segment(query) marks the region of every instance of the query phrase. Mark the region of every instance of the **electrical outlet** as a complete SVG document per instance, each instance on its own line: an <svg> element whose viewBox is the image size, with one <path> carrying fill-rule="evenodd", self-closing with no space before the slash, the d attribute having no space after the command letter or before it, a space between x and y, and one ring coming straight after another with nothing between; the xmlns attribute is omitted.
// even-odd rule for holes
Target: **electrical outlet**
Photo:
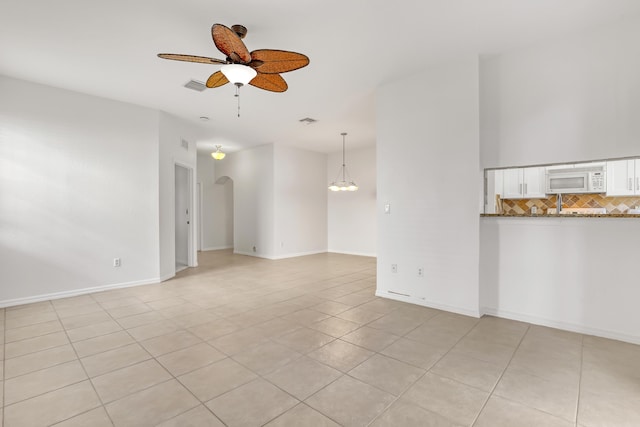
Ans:
<svg viewBox="0 0 640 427"><path fill-rule="evenodd" d="M113 267L120 267L121 265L121 259L119 258L114 258L113 261Z"/></svg>
<svg viewBox="0 0 640 427"><path fill-rule="evenodd" d="M391 272L393 273L397 273L398 271L397 264L391 264Z"/></svg>
<svg viewBox="0 0 640 427"><path fill-rule="evenodd" d="M417 272L417 276L420 277L424 277L424 269L422 267L418 267Z"/></svg>

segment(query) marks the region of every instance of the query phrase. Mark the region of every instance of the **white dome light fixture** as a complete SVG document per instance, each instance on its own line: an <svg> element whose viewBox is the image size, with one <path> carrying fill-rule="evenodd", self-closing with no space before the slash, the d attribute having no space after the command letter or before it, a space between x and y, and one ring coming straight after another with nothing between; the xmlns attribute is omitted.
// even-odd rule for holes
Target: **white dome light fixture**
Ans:
<svg viewBox="0 0 640 427"><path fill-rule="evenodd" d="M335 192L340 191L354 191L358 190L358 187L354 181L350 177L346 167L345 158L345 136L348 134L344 132L341 133L343 140L342 149L342 165L338 172L336 179L328 185L328 189ZM340 175L342 179L339 181Z"/></svg>
<svg viewBox="0 0 640 427"><path fill-rule="evenodd" d="M256 70L248 66L243 65L239 64L228 64L223 66L222 66L220 70L229 81L238 87L248 84L257 74Z"/></svg>
<svg viewBox="0 0 640 427"><path fill-rule="evenodd" d="M236 86L236 91L235 96L237 99L237 107L238 111L237 116L240 117L240 102L239 91L241 87L249 83L257 74L256 70L248 66L237 64L228 64L221 67L222 74L232 83Z"/></svg>
<svg viewBox="0 0 640 427"><path fill-rule="evenodd" d="M222 152L221 149L221 145L216 145L216 151L210 154L216 160L223 160L226 155L226 153Z"/></svg>

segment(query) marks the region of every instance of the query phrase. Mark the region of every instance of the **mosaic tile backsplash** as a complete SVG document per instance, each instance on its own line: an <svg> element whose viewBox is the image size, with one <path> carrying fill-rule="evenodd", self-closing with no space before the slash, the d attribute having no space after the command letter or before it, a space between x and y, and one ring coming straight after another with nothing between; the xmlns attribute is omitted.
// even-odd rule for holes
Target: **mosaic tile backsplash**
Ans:
<svg viewBox="0 0 640 427"><path fill-rule="evenodd" d="M580 194L572 195L568 194L563 196L563 208L606 208L608 214L624 214L628 210L640 205L640 196L620 197L608 197L597 194ZM518 215L530 213L531 207L536 206L539 214L544 214L550 209L555 212L557 196L552 195L547 198L541 199L503 199L502 201L504 214Z"/></svg>

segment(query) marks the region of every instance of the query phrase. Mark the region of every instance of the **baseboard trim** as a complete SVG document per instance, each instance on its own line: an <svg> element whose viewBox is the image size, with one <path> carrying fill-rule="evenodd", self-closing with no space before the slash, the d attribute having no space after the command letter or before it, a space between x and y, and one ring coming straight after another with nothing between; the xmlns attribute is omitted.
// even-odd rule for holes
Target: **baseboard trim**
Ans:
<svg viewBox="0 0 640 427"><path fill-rule="evenodd" d="M281 255L273 256L269 256L257 253L251 252L246 252L234 250L234 254L249 256L266 259L273 260L277 260L297 257L304 256L314 255L316 254L327 253L327 250L305 252L290 254Z"/></svg>
<svg viewBox="0 0 640 427"><path fill-rule="evenodd" d="M345 251L331 250L331 249L327 251L330 253L334 253L338 254L351 255L357 256L370 257L377 258L377 254L375 253L369 253L355 252Z"/></svg>
<svg viewBox="0 0 640 427"><path fill-rule="evenodd" d="M28 304L45 301L66 298L87 294L106 291L116 289L132 287L144 285L156 284L160 283L161 278L153 278L121 283L105 285L101 286L64 291L27 297L12 299L0 301L0 308L10 307L20 305Z"/></svg>
<svg viewBox="0 0 640 427"><path fill-rule="evenodd" d="M480 312L463 308L430 301L408 295L397 293L391 293L387 290L381 290L377 289L375 293L376 296L389 299L400 301L431 308L468 316L479 318L480 316Z"/></svg>
<svg viewBox="0 0 640 427"><path fill-rule="evenodd" d="M327 250L321 250L319 251L313 251L296 253L288 254L284 254L271 257L269 259L275 260L282 259L298 257L305 256L327 253Z"/></svg>
<svg viewBox="0 0 640 427"><path fill-rule="evenodd" d="M201 249L201 251L213 251L218 250L233 249L233 245L229 246L225 246L213 247L206 247Z"/></svg>
<svg viewBox="0 0 640 427"><path fill-rule="evenodd" d="M599 329L571 323L563 322L545 318L518 313L486 307L481 307L482 315L489 315L506 319L520 321L537 325L550 327L583 334L622 341L634 344L640 344L640 336L635 336L608 330Z"/></svg>

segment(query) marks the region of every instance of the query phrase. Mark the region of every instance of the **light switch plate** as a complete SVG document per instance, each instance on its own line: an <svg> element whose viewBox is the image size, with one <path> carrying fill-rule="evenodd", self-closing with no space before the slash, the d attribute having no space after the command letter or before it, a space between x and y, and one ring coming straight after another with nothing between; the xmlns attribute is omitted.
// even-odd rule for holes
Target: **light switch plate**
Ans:
<svg viewBox="0 0 640 427"><path fill-rule="evenodd" d="M386 203L384 206L384 213L386 214L390 214L390 203Z"/></svg>

